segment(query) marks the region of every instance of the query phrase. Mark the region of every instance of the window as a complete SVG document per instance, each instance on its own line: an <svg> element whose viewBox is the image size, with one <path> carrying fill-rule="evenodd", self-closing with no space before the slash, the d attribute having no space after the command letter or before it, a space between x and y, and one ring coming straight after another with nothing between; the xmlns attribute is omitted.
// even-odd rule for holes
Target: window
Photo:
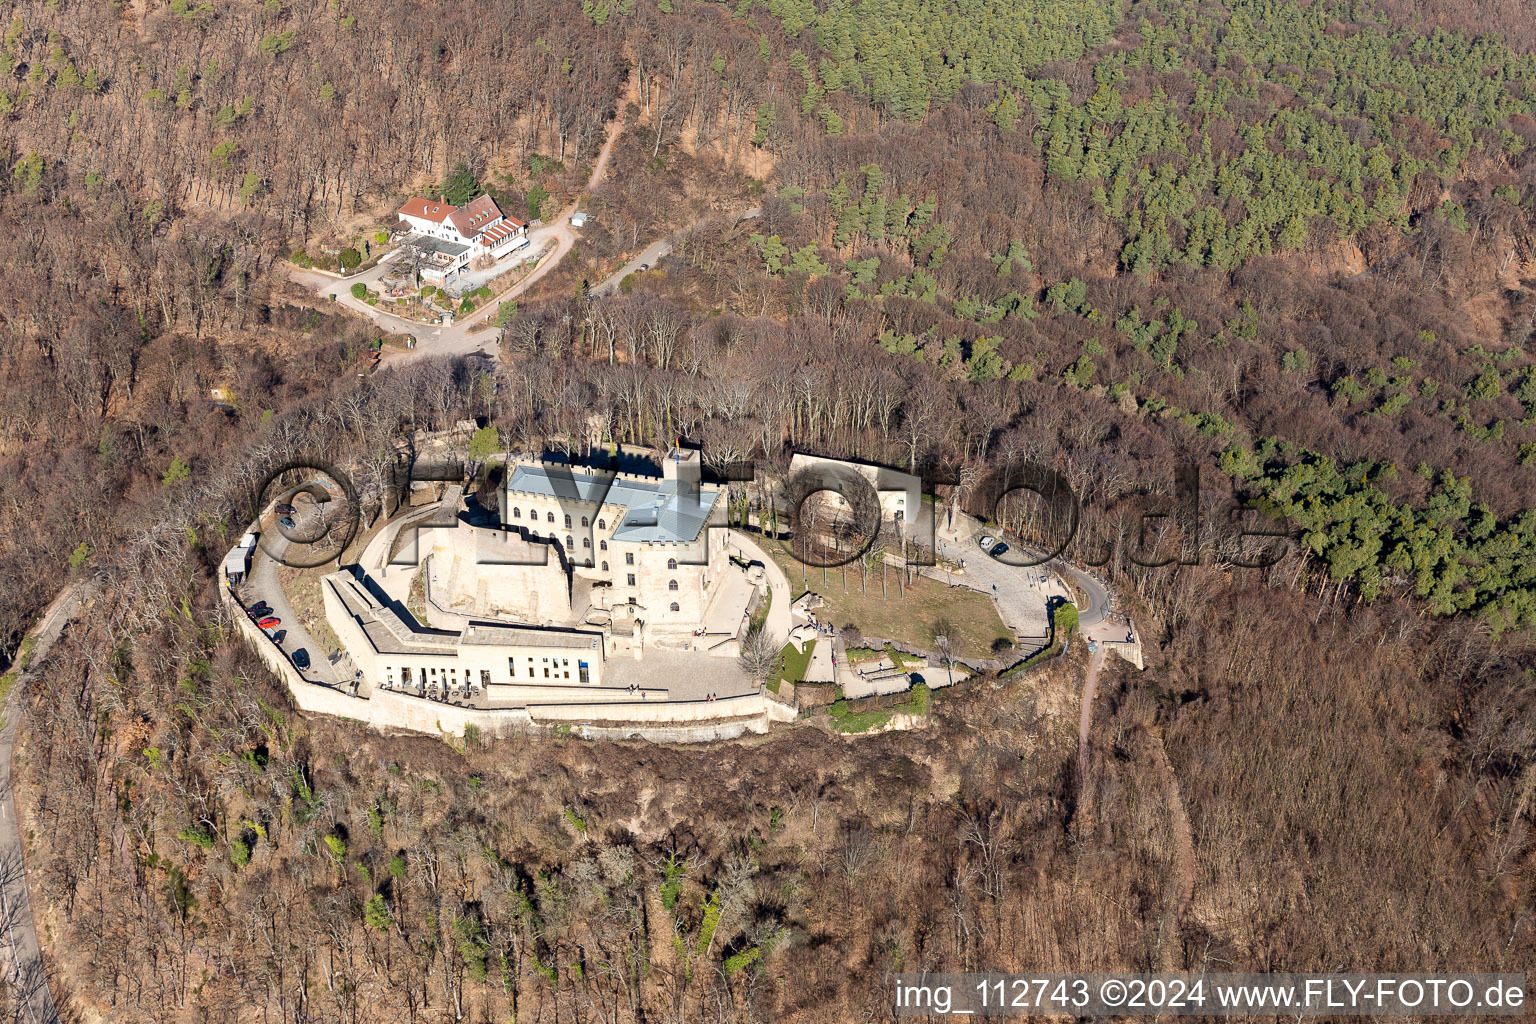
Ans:
<svg viewBox="0 0 1536 1024"><path fill-rule="evenodd" d="M579 682L583 684L590 683L589 663L583 660L578 662L578 666Z"/></svg>
<svg viewBox="0 0 1536 1024"><path fill-rule="evenodd" d="M402 667L401 672L402 680L402 684L408 686L412 684L412 669L409 667Z"/></svg>
<svg viewBox="0 0 1536 1024"><path fill-rule="evenodd" d="M603 561L601 564L601 570L605 573L609 571L609 565L607 561Z"/></svg>
<svg viewBox="0 0 1536 1024"><path fill-rule="evenodd" d="M674 558L669 558L667 564L668 570L676 570L678 566L677 560ZM675 589L674 585L673 589Z"/></svg>
<svg viewBox="0 0 1536 1024"><path fill-rule="evenodd" d="M629 587L634 587L636 584L636 578L634 574L627 574L627 583Z"/></svg>
<svg viewBox="0 0 1536 1024"><path fill-rule="evenodd" d="M634 565L634 552L626 552L625 557L625 565Z"/></svg>
<svg viewBox="0 0 1536 1024"><path fill-rule="evenodd" d="M552 523L555 521L554 512L546 512L547 522Z"/></svg>
<svg viewBox="0 0 1536 1024"><path fill-rule="evenodd" d="M490 671L481 669L480 674L480 683L482 688L486 687L491 683L490 675Z"/></svg>
<svg viewBox="0 0 1536 1024"><path fill-rule="evenodd" d="M605 524L605 520L601 519L597 519L597 529L601 530L606 528Z"/></svg>
<svg viewBox="0 0 1536 1024"><path fill-rule="evenodd" d="M670 605L670 611L675 613L680 611L680 605L676 602L672 602Z"/></svg>
<svg viewBox="0 0 1536 1024"><path fill-rule="evenodd" d="M544 667L544 678L550 678L550 669L547 663Z"/></svg>
<svg viewBox="0 0 1536 1024"><path fill-rule="evenodd" d="M564 526L569 530L572 526L572 518L568 513L564 517Z"/></svg>
<svg viewBox="0 0 1536 1024"><path fill-rule="evenodd" d="M568 550L573 548L573 538L568 534L565 539L565 546Z"/></svg>
<svg viewBox="0 0 1536 1024"><path fill-rule="evenodd" d="M581 519L581 526L586 529L589 525L589 521L588 517L584 516Z"/></svg>
<svg viewBox="0 0 1536 1024"><path fill-rule="evenodd" d="M520 508L513 507L512 512L512 518L519 519L521 518L521 512Z"/></svg>
<svg viewBox="0 0 1536 1024"><path fill-rule="evenodd" d="M677 591L679 588L678 582L675 578L669 581L669 585L668 587L669 591Z"/></svg>
<svg viewBox="0 0 1536 1024"><path fill-rule="evenodd" d="M516 674L515 661L514 657L508 656L508 666L509 678L516 679Z"/></svg>
<svg viewBox="0 0 1536 1024"><path fill-rule="evenodd" d="M600 540L600 548L603 552L608 550L608 545L606 540Z"/></svg>

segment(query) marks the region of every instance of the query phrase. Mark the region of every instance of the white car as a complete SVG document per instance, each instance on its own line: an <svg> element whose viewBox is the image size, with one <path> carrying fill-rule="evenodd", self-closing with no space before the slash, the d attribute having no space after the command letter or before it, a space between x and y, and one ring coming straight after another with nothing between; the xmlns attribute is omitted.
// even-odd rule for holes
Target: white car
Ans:
<svg viewBox="0 0 1536 1024"><path fill-rule="evenodd" d="M979 537L978 544L981 549L985 551L989 551L997 540L993 537L988 535Z"/></svg>

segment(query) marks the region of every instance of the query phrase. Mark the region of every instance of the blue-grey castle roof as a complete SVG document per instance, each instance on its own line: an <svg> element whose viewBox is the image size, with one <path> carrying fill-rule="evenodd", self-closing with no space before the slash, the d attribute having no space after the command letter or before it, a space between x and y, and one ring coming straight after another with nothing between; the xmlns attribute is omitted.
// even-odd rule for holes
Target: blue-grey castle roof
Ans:
<svg viewBox="0 0 1536 1024"><path fill-rule="evenodd" d="M720 497L720 489L672 479L645 480L592 472L560 466L521 466L516 467L507 485L508 492L552 497L560 501L591 505L604 504L624 507L623 516L613 535L616 541L662 543L691 543L697 539Z"/></svg>

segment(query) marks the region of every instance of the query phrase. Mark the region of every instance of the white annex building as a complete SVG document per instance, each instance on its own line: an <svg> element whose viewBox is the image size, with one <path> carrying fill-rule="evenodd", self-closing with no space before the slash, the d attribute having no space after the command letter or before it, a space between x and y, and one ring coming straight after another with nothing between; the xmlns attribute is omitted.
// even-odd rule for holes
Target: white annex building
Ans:
<svg viewBox="0 0 1536 1024"><path fill-rule="evenodd" d="M495 622L470 622L455 630L430 629L406 622L373 588L368 578L343 570L323 578L323 599L328 622L357 670L376 687L428 696L478 693L491 700L522 703L561 699L578 687L584 699L600 699L605 658L605 642L600 632L568 629L541 629Z"/></svg>
<svg viewBox="0 0 1536 1024"><path fill-rule="evenodd" d="M422 278L440 283L448 280L479 258L499 259L529 244L526 223L503 215L490 195L482 195L463 207L456 207L444 201L415 197L406 202L396 213L413 234L402 244L414 247L422 256Z"/></svg>

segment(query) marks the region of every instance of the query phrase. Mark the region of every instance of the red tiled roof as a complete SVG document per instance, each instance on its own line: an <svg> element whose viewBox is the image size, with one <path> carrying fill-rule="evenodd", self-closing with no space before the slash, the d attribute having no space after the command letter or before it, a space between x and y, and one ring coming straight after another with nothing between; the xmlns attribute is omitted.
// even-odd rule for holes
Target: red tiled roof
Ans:
<svg viewBox="0 0 1536 1024"><path fill-rule="evenodd" d="M482 195L451 215L451 221L460 234L467 238L474 237L487 225L497 220L501 215L498 207L489 195Z"/></svg>
<svg viewBox="0 0 1536 1024"><path fill-rule="evenodd" d="M509 237L519 234L522 229L522 225L514 221L507 219L488 228L482 233L482 244L488 246L494 246Z"/></svg>
<svg viewBox="0 0 1536 1024"><path fill-rule="evenodd" d="M419 197L414 197L406 202L396 213L401 216L409 216L427 220L436 223L442 223L455 213L457 208L443 201L435 201Z"/></svg>

